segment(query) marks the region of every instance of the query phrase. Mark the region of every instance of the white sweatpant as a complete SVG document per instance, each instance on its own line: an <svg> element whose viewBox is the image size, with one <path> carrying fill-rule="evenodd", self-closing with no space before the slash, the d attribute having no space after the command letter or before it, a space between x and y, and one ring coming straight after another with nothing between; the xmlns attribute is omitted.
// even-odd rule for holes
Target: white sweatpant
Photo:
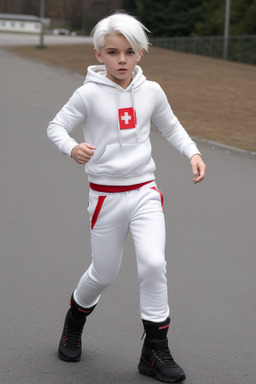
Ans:
<svg viewBox="0 0 256 384"><path fill-rule="evenodd" d="M151 182L138 189L127 192L115 193L109 193L97 192L91 189L89 193L89 205L88 210L91 222L91 233L92 263L80 280L75 293L75 299L79 305L86 308L93 306L98 302L101 292L115 280L120 268L124 248L129 231L131 231L135 246L140 286L140 298L141 318L148 321L159 322L166 320L169 314L167 287L165 252L165 223L162 204L162 197L161 192L157 190L155 182Z"/></svg>

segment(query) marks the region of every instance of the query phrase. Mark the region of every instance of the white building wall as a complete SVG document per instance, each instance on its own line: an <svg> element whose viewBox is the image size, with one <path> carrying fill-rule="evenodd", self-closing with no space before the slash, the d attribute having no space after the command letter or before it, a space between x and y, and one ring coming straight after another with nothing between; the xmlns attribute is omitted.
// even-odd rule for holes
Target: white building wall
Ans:
<svg viewBox="0 0 256 384"><path fill-rule="evenodd" d="M41 24L40 22L36 22L17 20L6 20L0 19L0 31L11 32L15 32L34 33L39 33L41 30Z"/></svg>

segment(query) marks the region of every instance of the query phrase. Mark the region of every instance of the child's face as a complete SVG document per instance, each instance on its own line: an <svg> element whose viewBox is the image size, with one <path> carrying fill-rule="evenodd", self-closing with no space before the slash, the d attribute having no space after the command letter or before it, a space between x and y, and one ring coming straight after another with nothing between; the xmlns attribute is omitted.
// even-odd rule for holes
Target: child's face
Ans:
<svg viewBox="0 0 256 384"><path fill-rule="evenodd" d="M135 67L138 62L139 62L143 52L143 49L140 50L138 54L135 53L130 44L123 35L119 34L113 34L105 36L105 44L99 51L94 48L94 52L97 59L100 63L105 65L107 73L107 77L111 80L125 89L129 85L132 80L132 74Z"/></svg>

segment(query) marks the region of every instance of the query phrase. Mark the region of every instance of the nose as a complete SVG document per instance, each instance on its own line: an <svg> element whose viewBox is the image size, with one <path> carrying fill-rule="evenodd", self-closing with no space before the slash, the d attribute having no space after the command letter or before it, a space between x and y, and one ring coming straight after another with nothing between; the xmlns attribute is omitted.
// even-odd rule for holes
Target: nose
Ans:
<svg viewBox="0 0 256 384"><path fill-rule="evenodd" d="M119 63L122 64L126 63L126 59L125 54L122 54L121 52L119 59Z"/></svg>

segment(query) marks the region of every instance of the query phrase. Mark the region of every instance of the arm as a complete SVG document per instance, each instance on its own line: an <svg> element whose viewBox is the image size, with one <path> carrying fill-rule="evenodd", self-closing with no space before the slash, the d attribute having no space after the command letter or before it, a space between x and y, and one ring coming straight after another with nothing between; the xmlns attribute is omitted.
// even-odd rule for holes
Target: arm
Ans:
<svg viewBox="0 0 256 384"><path fill-rule="evenodd" d="M191 165L194 176L193 182L196 183L200 182L205 177L206 167L202 159L201 154L198 149L196 145L189 136L177 118L174 114L169 104L166 96L160 86L158 90L159 93L158 102L153 114L152 119L153 122L158 128L167 141L177 149L182 154L190 160Z"/></svg>
<svg viewBox="0 0 256 384"><path fill-rule="evenodd" d="M58 148L62 153L72 157L79 163L83 164L86 159L85 156L91 156L91 151L94 147L90 146L89 144L85 145L85 143L79 144L78 145L77 141L70 136L74 128L80 124L85 120L87 115L85 106L78 90L74 92L74 93L68 102L57 114L53 120L49 124L47 130L47 134L49 138ZM75 150L73 149L79 147Z"/></svg>

